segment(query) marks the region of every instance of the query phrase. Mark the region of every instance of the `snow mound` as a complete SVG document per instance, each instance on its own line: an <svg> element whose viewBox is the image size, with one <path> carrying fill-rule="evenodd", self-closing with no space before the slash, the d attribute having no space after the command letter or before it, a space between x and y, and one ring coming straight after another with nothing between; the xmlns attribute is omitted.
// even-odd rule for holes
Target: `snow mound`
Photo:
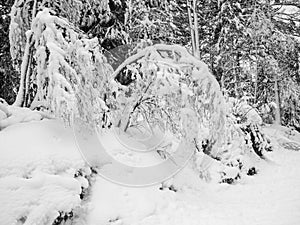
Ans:
<svg viewBox="0 0 300 225"><path fill-rule="evenodd" d="M94 225L103 224L118 225L163 225L170 224L175 225L192 224L230 225L234 224L255 225L265 225L298 224L300 220L300 182L299 178L300 168L299 164L300 154L296 151L289 151L283 148L279 144L275 144L275 150L267 154L271 161L259 160L256 165L259 174L252 176L244 176L240 181L233 185L225 184L207 183L199 178L199 174L189 165L176 176L160 185L142 188L124 187L105 180L99 176L95 180L90 190L85 207L87 215L77 214L81 221L71 220L71 224L77 225L81 224ZM90 173L76 148L72 132L69 128L65 128L62 122L53 120L43 120L24 123L19 123L8 127L0 132L0 224L52 224L62 213L75 212L80 212L81 202L80 196L82 188L86 188L89 184L85 176L77 177L78 171L85 175ZM273 141L283 138L295 142L299 142L299 134L295 133L290 138L287 128L265 127L264 132L268 134ZM226 173L230 177L235 176L236 170L227 168Z"/></svg>
<svg viewBox="0 0 300 225"><path fill-rule="evenodd" d="M73 209L80 206L80 195L82 188L87 186L88 181L82 177L75 177L76 171L84 171L84 174L89 174L90 172L75 146L71 130L64 127L60 121L47 120L37 122L19 123L11 126L0 132L0 152L1 156L0 167L0 224L52 224L55 219L63 212L69 212Z"/></svg>
<svg viewBox="0 0 300 225"><path fill-rule="evenodd" d="M300 153L293 151L287 151L275 142L275 151L267 153L270 160L257 160L255 166L258 172L255 176L244 176L232 186L226 183L219 184L214 182L207 183L199 178L199 174L189 165L174 177L161 185L142 188L123 187L109 182L99 177L92 188L90 207L87 217L87 224L92 225L104 224L119 225L163 225L170 224L174 225L193 224L230 225L234 224L255 225L267 225L298 224L300 220L300 182L298 178L300 171L299 163ZM280 129L266 126L263 131L273 139L281 138L280 132L285 132ZM222 168L228 177L236 176L236 168ZM210 169L219 169L219 165L213 163Z"/></svg>
<svg viewBox="0 0 300 225"><path fill-rule="evenodd" d="M29 179L11 176L5 177L0 179L0 190L1 208L1 224L15 224L15 222L26 222L26 224L52 224L55 219L59 216L59 212L68 212L80 204L80 199L79 195L81 191L80 183L75 179L71 177L66 177L59 175L52 175L41 173Z"/></svg>
<svg viewBox="0 0 300 225"><path fill-rule="evenodd" d="M33 111L28 108L24 108L20 107L5 105L0 103L0 131L7 127L12 125L18 123L33 121L38 121L43 119L45 115L44 116L41 112L35 111Z"/></svg>
<svg viewBox="0 0 300 225"><path fill-rule="evenodd" d="M298 132L294 129L282 126L275 125L271 125L264 128L264 132L271 138L272 142L276 144L278 149L279 146L284 148L288 150L299 151L300 151L300 133Z"/></svg>

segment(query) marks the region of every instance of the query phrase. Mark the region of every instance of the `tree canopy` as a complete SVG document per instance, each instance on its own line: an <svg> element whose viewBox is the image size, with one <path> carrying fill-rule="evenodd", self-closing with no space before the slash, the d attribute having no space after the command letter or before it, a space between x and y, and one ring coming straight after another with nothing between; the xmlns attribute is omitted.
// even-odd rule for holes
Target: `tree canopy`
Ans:
<svg viewBox="0 0 300 225"><path fill-rule="evenodd" d="M260 110L270 103L275 102L281 110L282 123L299 127L299 84L300 80L299 69L299 1L287 0L277 0L249 1L239 0L229 1L225 0L195 1L170 0L162 1L111 0L107 1L88 0L82 1L47 1L16 0L8 17L13 1L7 1L1 5L2 19L4 28L1 32L4 39L1 49L3 56L1 62L4 69L1 97L12 103L17 91L18 79L22 78L21 74L23 58L27 39L26 32L32 29L33 22L38 12L48 7L51 14L68 21L74 31L86 39L96 38L99 45L99 51L109 50L125 44L131 44L137 41L142 40L168 44L179 44L184 46L190 51L192 51L191 31L198 31L198 42L200 59L207 63L211 72L217 79L225 95L241 98L246 95L251 103ZM29 82L24 105L30 105L35 95L36 86ZM7 35L10 26L10 50L12 61L9 59ZM35 65L35 59L31 57L30 66ZM197 27L190 23L189 16L195 22ZM30 74L37 72L33 69ZM14 65L15 70L10 66Z"/></svg>

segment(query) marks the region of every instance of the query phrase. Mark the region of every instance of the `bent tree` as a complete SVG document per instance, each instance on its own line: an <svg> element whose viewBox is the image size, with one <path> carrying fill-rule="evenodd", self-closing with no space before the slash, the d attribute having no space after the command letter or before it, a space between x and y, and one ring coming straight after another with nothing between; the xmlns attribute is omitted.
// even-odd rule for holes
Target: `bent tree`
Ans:
<svg viewBox="0 0 300 225"><path fill-rule="evenodd" d="M204 63L190 54L186 49L177 45L166 45L162 44L146 47L127 59L114 71L103 54L98 39L89 37L76 26L79 17L68 17L67 11L56 11L52 9L59 6L46 1L24 1L18 0L15 4L12 11L11 36L12 47L11 52L16 65L21 71L21 84L15 104L19 106L35 107L43 106L58 117L70 122L73 113L77 114L87 122L103 127L118 126L125 131L129 128L138 124L141 118L150 126L162 125L179 137L185 137L195 142L196 147L201 148L203 141L207 140L211 143L222 145L225 134L224 130L225 122L225 108L219 85ZM21 19L24 12L33 15L27 22ZM210 154L215 156L218 152L218 145L213 145L216 147L210 149ZM22 35L27 35L26 44L23 40ZM24 56L20 62L20 55ZM126 84L121 80L127 80Z"/></svg>
<svg viewBox="0 0 300 225"><path fill-rule="evenodd" d="M73 72L69 71L74 77L74 71L79 72L72 64L77 58L68 59L65 53L66 49L76 49L75 45L81 42L88 54L88 48L95 48L99 47L98 42L96 39L88 44L82 39L87 39L87 34L83 31L96 23L101 21L94 21L98 15L102 15L106 18L108 11L108 2L99 3L99 1L92 0L82 1L76 1L68 0L64 1L54 0L16 0L11 10L10 37L10 52L15 69L20 73L20 86L16 100L14 105L30 107L34 102L43 101L40 94L36 94L36 91L41 89L39 82L40 73L37 73L39 56L45 57L45 63L49 63L50 48L51 42L53 46L59 46L54 51L52 47L52 57L55 51L62 56L55 61L60 64L60 71L65 70L61 68L67 65L61 61L63 60L71 65L68 70L72 67ZM48 7L48 12L50 17L40 12ZM45 51L45 55L39 55L43 51L38 47L44 45ZM47 77L44 88L49 86ZM42 18L42 14L47 17ZM46 38L49 40L42 40Z"/></svg>
<svg viewBox="0 0 300 225"><path fill-rule="evenodd" d="M69 122L73 112L77 113L87 121L101 125L105 127L112 122L108 119L121 112L121 104L126 104L126 116L120 121L120 125L125 130L134 123L140 113L151 123L163 123L176 133L180 133L181 122L179 114L185 112L187 108L195 112L200 131L208 129L210 131L197 135L200 139L209 138L218 140L224 123L224 110L222 97L218 83L209 72L206 65L189 54L183 47L177 46L157 45L144 49L128 59L114 72L102 54L98 39L89 38L84 32L76 28L80 22L80 14L68 14L70 5L64 8L62 4L71 4L71 2L17 0L12 8L11 37L11 53L17 67L21 74L20 86L15 105L21 106L34 107L42 105L57 116ZM120 83L117 77L130 75L133 81L126 85ZM75 2L71 5L80 10L83 4ZM209 137L205 137L204 133L209 133Z"/></svg>
<svg viewBox="0 0 300 225"><path fill-rule="evenodd" d="M101 79L111 69L104 62L104 58L100 52L98 41L97 39L88 39L87 36L74 27L72 23L53 14L50 9L46 8L44 10L37 13L36 17L32 20L30 29L26 31L27 41L24 47L24 55L20 67L21 78L19 91L14 105L35 107L41 105L51 111L57 116L69 121L71 114L75 108L82 109L81 104L87 107L92 105L94 110L101 111L103 106L101 100L103 96L99 96L103 89ZM14 59L14 54L21 54L22 51L13 48L12 53ZM11 30L11 36L18 36L14 33L19 31L19 27ZM77 95L78 91L81 91L81 95ZM11 42L16 41L11 38ZM86 101L80 99L84 97ZM11 45L18 46L22 49L20 45Z"/></svg>
<svg viewBox="0 0 300 225"><path fill-rule="evenodd" d="M232 131L239 129L228 123L226 108L220 88L218 83L205 64L196 57L192 55L183 47L176 45L168 45L160 44L136 49L135 54L127 58L119 67L114 70L103 53L97 38L91 38L81 30L77 28L78 17L68 17L67 11L61 11L57 10L58 5L47 1L33 1L19 0L14 4L11 31L12 55L16 66L21 72L21 85L15 105L35 108L41 105L56 116L70 123L73 113L81 117L85 122L105 129L113 126L126 132L133 127L138 127L142 121L150 128L157 126L163 127L172 133L177 138L186 138L193 142L195 149L205 153L220 161L224 158L226 165L231 165L231 161L236 159L238 154L245 152L243 146L233 149L231 136L243 136ZM28 23L23 22L21 14L26 12L31 15ZM28 41L22 41L25 34ZM232 156L231 149L236 151ZM31 11L36 6L36 12ZM226 159L222 154L226 152ZM234 165L239 166L240 161ZM23 60L19 59L23 54Z"/></svg>
<svg viewBox="0 0 300 225"><path fill-rule="evenodd" d="M195 138L196 142L201 144L203 140L208 139L211 141L221 141L224 134L225 114L225 108L220 88L216 80L208 70L208 66L190 54L185 48L175 45L170 45L159 44L147 47L136 54L128 58L113 72L110 84L111 97L108 100L108 105L114 105L114 108L110 110L111 118L122 118L115 122L122 130L126 130L129 126L134 126L141 117L150 125L162 125L179 137ZM127 76L127 82L120 78L120 76ZM184 115L188 115L190 121L187 121ZM196 125L196 130L192 130L194 125Z"/></svg>

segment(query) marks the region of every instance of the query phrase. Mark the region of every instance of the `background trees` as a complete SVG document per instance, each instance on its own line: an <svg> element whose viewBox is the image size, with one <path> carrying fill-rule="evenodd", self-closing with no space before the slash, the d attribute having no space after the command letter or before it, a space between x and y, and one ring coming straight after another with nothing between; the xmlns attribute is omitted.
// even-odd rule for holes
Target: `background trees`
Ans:
<svg viewBox="0 0 300 225"><path fill-rule="evenodd" d="M41 1L17 0L11 14L11 54L13 63L9 63L8 38L9 17L7 15L13 2L7 1L1 5L1 20L3 41L1 47L1 66L6 72L1 75L1 97L12 103L18 86L21 70L21 66L26 44L26 37L25 32L30 29L35 14L45 7L51 8L54 14L68 20L75 31L89 38L96 37L102 49L109 50L124 44L130 44L141 39L151 41L171 44L175 43L185 46L191 51L198 51L201 60L205 61L219 82L224 94L238 98L248 96L249 102L262 112L267 108L272 108L275 102L283 124L299 127L299 84L300 80L299 69L299 3L294 0L261 1L227 0L194 1L174 0L157 1L153 0L139 1L134 0L106 1L89 0L81 1ZM29 99L33 99L35 87L32 83L27 87ZM199 34L192 42L190 30L198 30ZM189 22L188 9L193 23L198 25L197 29ZM11 64L15 65L16 71L12 69ZM31 100L24 105L30 105Z"/></svg>
<svg viewBox="0 0 300 225"><path fill-rule="evenodd" d="M8 103L12 104L16 96L16 92L18 84L18 76L17 72L13 68L11 62L11 58L9 48L10 48L9 43L9 26L10 20L9 13L11 9L12 3L13 5L13 0L9 0L7 1L2 1L0 4L0 36L1 40L0 45L0 59L1 57L0 64L0 98L4 98Z"/></svg>
<svg viewBox="0 0 300 225"><path fill-rule="evenodd" d="M199 5L199 18L210 18L204 20L207 24L200 26L201 28L211 27L207 34L201 30L200 34L201 58L210 65L211 70L217 78L227 94L239 98L243 96L247 96L250 102L258 109L273 102L279 107L276 107L277 120L280 120L280 113L286 125L286 120L283 115L286 110L293 111L296 107L291 110L282 104L287 101L288 91L284 88L286 80L290 80L290 84L294 87L298 86L299 66L297 54L299 46L297 35L299 35L299 24L298 20L299 10L299 4L291 1L210 1L203 4L200 0ZM294 126L299 126L296 124L294 120ZM293 7L292 10L288 7Z"/></svg>

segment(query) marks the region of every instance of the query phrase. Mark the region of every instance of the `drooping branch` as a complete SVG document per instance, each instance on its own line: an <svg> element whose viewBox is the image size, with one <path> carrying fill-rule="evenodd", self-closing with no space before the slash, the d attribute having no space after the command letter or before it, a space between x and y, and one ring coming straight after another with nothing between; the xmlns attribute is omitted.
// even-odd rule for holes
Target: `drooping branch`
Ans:
<svg viewBox="0 0 300 225"><path fill-rule="evenodd" d="M112 73L111 68L105 61L100 49L97 39L89 39L70 23L64 19L51 15L50 10L46 8L42 11L38 12L32 22L31 29L27 32L28 38L21 70L21 82L19 92L15 104L19 106L24 106L24 102L28 99L29 104L35 106L40 103L53 114L58 117L62 118L69 123L73 114L79 114L84 120L92 123L97 121L101 123L102 113L108 109L103 99L104 94L107 90L106 84L110 73ZM35 95L33 100L27 98L29 87L29 81L34 82L36 89ZM30 59L35 60L34 64L30 63ZM34 73L31 72L33 67Z"/></svg>
<svg viewBox="0 0 300 225"><path fill-rule="evenodd" d="M128 128L128 120L130 116L125 116L124 108L134 109L137 105L144 110L142 98L150 99L156 103L150 105L153 107L147 107L148 113L151 117L147 117L148 122L152 124L162 120L164 121L174 133L189 133L189 131L180 129L181 110L186 111L188 108L196 113L198 120L195 124L199 124L199 130L206 126L210 131L209 139L222 141L222 131L225 120L225 111L223 103L223 97L218 84L214 77L210 73L206 64L205 64L193 56L183 47L175 45L170 45L159 44L147 47L136 54L126 59L114 72L111 77L113 85L118 85L114 88L116 95L117 109L111 112L118 114L120 118L125 118L125 128ZM135 73L134 66L138 66L138 73L134 74L136 78L129 84L123 85L115 78L126 68L127 70L133 68L133 73ZM129 110L126 115L132 115L135 111ZM164 105L163 109L159 105Z"/></svg>

